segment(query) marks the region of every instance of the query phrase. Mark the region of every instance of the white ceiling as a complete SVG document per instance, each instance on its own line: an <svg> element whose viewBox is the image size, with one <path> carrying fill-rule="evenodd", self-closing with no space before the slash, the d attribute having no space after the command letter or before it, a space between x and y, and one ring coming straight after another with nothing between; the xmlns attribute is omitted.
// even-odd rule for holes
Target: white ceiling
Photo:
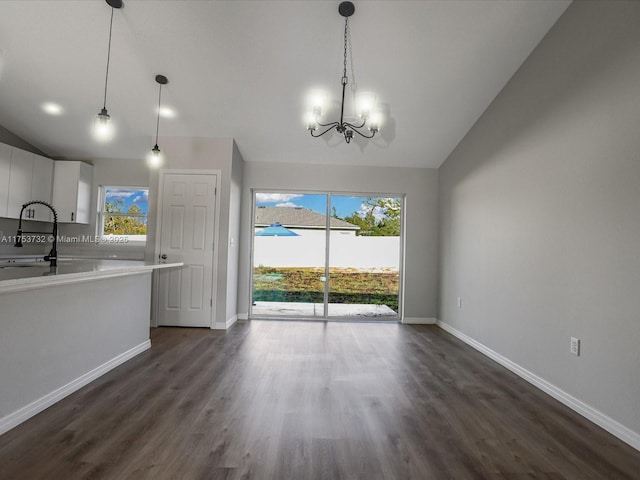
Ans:
<svg viewBox="0 0 640 480"><path fill-rule="evenodd" d="M343 19L337 12L338 1L244 1L124 0L125 8L115 11L107 109L118 125L117 138L105 145L92 140L89 125L102 106L110 8L103 0L68 1L2 0L0 6L0 124L53 157L71 158L143 158L150 149L155 130L158 87L154 79L159 72L170 79L163 91L163 103L177 110L176 118L160 120L160 147L164 136L234 137L246 161L264 161L377 166L439 167L571 2L561 0L355 1L356 11L350 21L354 74L358 91L374 91L388 114L381 133L372 141L356 141L348 145L337 135L311 139L303 123L306 91L323 86L337 101L341 89ZM40 105L47 100L61 104L66 113L56 117L45 114Z"/></svg>

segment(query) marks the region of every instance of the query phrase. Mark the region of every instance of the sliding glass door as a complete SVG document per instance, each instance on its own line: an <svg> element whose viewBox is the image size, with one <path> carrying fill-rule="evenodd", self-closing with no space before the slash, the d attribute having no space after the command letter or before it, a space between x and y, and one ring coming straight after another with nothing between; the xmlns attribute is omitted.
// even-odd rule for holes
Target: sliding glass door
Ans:
<svg viewBox="0 0 640 480"><path fill-rule="evenodd" d="M325 305L326 224L327 194L313 194L266 192L256 192L255 197L253 255L252 315L257 316L303 317L312 318L325 316Z"/></svg>
<svg viewBox="0 0 640 480"><path fill-rule="evenodd" d="M332 222L339 219L355 226L355 229L332 228L329 237L329 251L328 316L344 318L391 319L398 318L399 308L400 259L402 198L398 197L335 195L331 199Z"/></svg>
<svg viewBox="0 0 640 480"><path fill-rule="evenodd" d="M400 319L400 282L403 197L399 196L323 193L285 192L260 192L254 192L251 318L342 319L394 320Z"/></svg>

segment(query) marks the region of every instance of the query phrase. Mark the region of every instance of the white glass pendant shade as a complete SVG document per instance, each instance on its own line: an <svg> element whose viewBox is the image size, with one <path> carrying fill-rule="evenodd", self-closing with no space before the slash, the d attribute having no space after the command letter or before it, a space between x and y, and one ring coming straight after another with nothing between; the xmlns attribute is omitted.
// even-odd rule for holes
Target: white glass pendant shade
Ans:
<svg viewBox="0 0 640 480"><path fill-rule="evenodd" d="M95 118L93 126L93 135L96 140L103 142L111 140L114 136L115 130L113 122L104 107L99 114Z"/></svg>
<svg viewBox="0 0 640 480"><path fill-rule="evenodd" d="M162 153L159 148L157 143L149 153L147 157L147 163L149 167L156 168L160 167L164 161Z"/></svg>

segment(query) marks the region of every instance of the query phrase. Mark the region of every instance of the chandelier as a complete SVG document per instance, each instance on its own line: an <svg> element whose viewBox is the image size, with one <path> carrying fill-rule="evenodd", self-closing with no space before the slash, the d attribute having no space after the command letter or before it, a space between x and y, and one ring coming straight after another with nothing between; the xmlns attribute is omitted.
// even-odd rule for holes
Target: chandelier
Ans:
<svg viewBox="0 0 640 480"><path fill-rule="evenodd" d="M345 140L348 144L354 136L354 132L365 138L373 138L380 128L381 116L376 109L376 102L375 95L364 92L356 96L356 105L357 113L354 121L346 121L344 113L345 107L345 97L346 87L349 83L347 73L347 60L350 43L348 21L355 11L355 5L349 1L345 1L339 4L338 13L345 18L343 75L341 79L342 91L342 97L340 111L340 120L327 123L322 123L323 105L323 95L316 95L312 102L311 110L307 119L307 129L313 137L319 137L334 129L339 133L344 135Z"/></svg>

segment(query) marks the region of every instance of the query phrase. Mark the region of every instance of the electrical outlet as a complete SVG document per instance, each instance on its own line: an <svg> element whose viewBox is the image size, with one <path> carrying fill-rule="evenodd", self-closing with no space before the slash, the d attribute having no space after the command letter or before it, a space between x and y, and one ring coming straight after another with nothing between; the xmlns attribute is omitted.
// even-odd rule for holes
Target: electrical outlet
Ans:
<svg viewBox="0 0 640 480"><path fill-rule="evenodd" d="M458 308L462 308L462 299L461 297L457 297L457 304Z"/></svg>
<svg viewBox="0 0 640 480"><path fill-rule="evenodd" d="M580 339L573 337L571 337L570 342L570 353L574 355L579 356L580 354Z"/></svg>

